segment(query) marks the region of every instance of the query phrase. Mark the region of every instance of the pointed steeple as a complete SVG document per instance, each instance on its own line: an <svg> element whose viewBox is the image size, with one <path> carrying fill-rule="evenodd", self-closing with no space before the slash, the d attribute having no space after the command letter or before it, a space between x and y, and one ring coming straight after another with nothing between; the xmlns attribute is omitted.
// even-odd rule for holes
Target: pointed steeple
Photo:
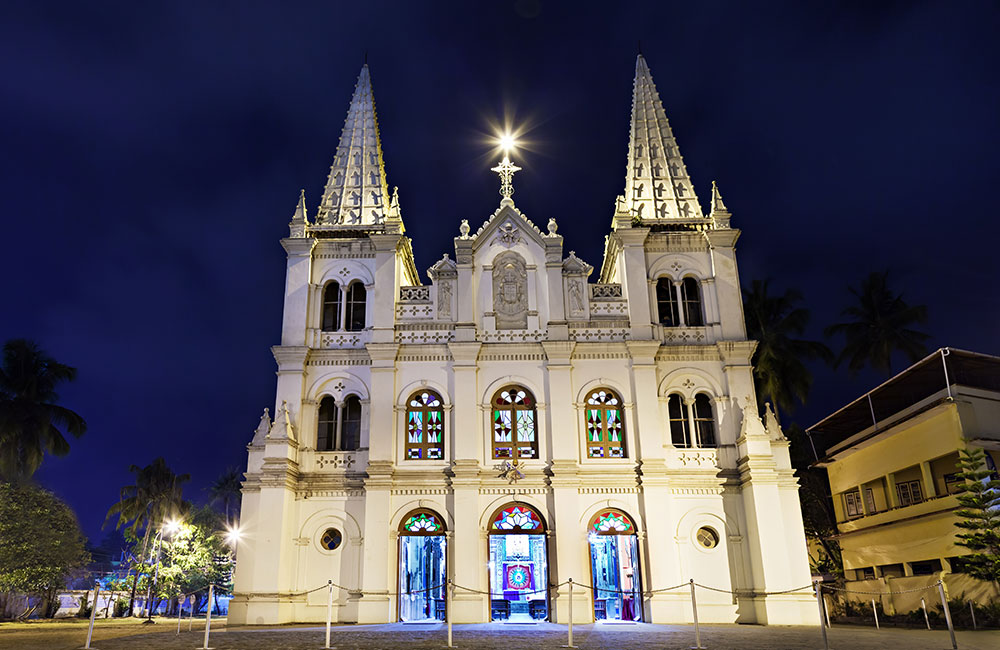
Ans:
<svg viewBox="0 0 1000 650"><path fill-rule="evenodd" d="M295 238L301 238L305 236L305 229L309 224L306 204L305 201L304 189L301 189L300 196L294 214L289 224L290 232L290 237Z"/></svg>
<svg viewBox="0 0 1000 650"><path fill-rule="evenodd" d="M683 220L704 218L699 202L688 174L645 59L640 53L636 61L625 194L625 199L633 217L648 220L678 219Z"/></svg>
<svg viewBox="0 0 1000 650"><path fill-rule="evenodd" d="M380 226L385 222L390 201L383 160L369 67L366 63L360 71L339 143L317 214L317 225Z"/></svg>
<svg viewBox="0 0 1000 650"><path fill-rule="evenodd" d="M732 215L728 210L723 202L722 198L715 181L712 182L712 187L711 210L710 217L715 228L726 229L730 227L730 219Z"/></svg>

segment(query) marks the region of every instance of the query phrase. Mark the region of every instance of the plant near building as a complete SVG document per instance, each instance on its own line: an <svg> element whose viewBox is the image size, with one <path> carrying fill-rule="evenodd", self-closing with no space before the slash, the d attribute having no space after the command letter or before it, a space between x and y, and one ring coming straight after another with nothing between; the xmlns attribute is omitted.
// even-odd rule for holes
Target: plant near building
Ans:
<svg viewBox="0 0 1000 650"><path fill-rule="evenodd" d="M962 507L954 512L959 519L954 524L963 531L956 534L958 544L973 551L962 558L965 572L975 578L1000 585L1000 482L995 473L985 468L985 451L977 448L959 450L957 478L965 480L959 486L959 491L956 496Z"/></svg>
<svg viewBox="0 0 1000 650"><path fill-rule="evenodd" d="M194 512L187 522L183 523L164 545L156 594L161 598L173 598L180 594L198 593L194 596L195 611L199 611L203 600L207 597L207 588L210 583L230 590L232 582L233 556L224 538L225 523L219 513L207 506Z"/></svg>
<svg viewBox="0 0 1000 650"><path fill-rule="evenodd" d="M64 587L72 571L86 565L90 560L76 517L67 505L50 492L25 484L0 483L0 600L17 593L40 597L43 617L51 616L57 607L56 593ZM0 603L0 617L6 609L6 603ZM22 613L22 617L31 614L30 610Z"/></svg>
<svg viewBox="0 0 1000 650"><path fill-rule="evenodd" d="M56 403L59 398L56 388L61 384L76 379L76 369L58 362L43 351L33 342L22 339L13 339L4 344L0 361L0 479L22 481L31 477L40 465L46 453L64 457L70 450L67 434L78 438L86 432L86 423L80 415Z"/></svg>

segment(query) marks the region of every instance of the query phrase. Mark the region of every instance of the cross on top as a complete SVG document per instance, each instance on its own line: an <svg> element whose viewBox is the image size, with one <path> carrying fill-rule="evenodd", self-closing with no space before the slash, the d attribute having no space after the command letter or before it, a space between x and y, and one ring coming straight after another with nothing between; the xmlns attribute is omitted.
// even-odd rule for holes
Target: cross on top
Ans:
<svg viewBox="0 0 1000 650"><path fill-rule="evenodd" d="M505 199L510 199L513 193L513 187L512 182L514 173L522 169L516 166L510 161L508 156L505 155L502 161L495 167L490 169L499 175L501 182L500 194Z"/></svg>

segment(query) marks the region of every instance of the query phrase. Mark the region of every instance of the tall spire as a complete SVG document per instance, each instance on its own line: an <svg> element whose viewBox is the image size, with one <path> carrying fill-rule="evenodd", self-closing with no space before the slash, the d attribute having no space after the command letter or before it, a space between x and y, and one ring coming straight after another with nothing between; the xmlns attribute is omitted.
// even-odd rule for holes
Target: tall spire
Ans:
<svg viewBox="0 0 1000 650"><path fill-rule="evenodd" d="M628 162L626 174L625 200L633 216L645 220L678 219L702 219L704 216L674 137L645 59L641 53L637 56L634 84Z"/></svg>
<svg viewBox="0 0 1000 650"><path fill-rule="evenodd" d="M318 210L316 219L317 225L340 225L369 226L382 225L385 221L390 201L383 160L369 67L366 62L361 68L335 156Z"/></svg>

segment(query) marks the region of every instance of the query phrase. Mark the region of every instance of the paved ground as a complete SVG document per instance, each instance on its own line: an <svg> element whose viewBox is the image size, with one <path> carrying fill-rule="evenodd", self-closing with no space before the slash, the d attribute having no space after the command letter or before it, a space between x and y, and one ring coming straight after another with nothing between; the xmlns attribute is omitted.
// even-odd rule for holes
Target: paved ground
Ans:
<svg viewBox="0 0 1000 650"><path fill-rule="evenodd" d="M574 644L583 650L618 650L687 649L694 645L694 632L691 626L629 625L575 625ZM712 650L737 649L766 649L815 650L823 647L819 628L713 625L702 627L702 645ZM537 625L455 625L454 630L454 647L481 650L508 650L522 648L537 650L554 650L566 644L566 627L544 623ZM405 650L446 647L446 628L442 625L395 625L333 627L332 645L342 650ZM322 648L324 636L324 627L217 628L213 625L210 645L218 650L308 650ZM950 647L947 630L878 630L848 626L835 626L829 632L831 649L840 650L880 650L884 648L902 648L906 650L944 650ZM168 620L142 630L142 635L109 638L102 635L99 621L94 646L100 650L194 650L202 645L203 629L176 635ZM77 639L68 637L65 630L51 630L51 635L40 629L26 632L0 628L0 648L23 650L61 650L82 647L86 631ZM997 650L1000 646L1000 631L958 631L958 643L961 650Z"/></svg>

